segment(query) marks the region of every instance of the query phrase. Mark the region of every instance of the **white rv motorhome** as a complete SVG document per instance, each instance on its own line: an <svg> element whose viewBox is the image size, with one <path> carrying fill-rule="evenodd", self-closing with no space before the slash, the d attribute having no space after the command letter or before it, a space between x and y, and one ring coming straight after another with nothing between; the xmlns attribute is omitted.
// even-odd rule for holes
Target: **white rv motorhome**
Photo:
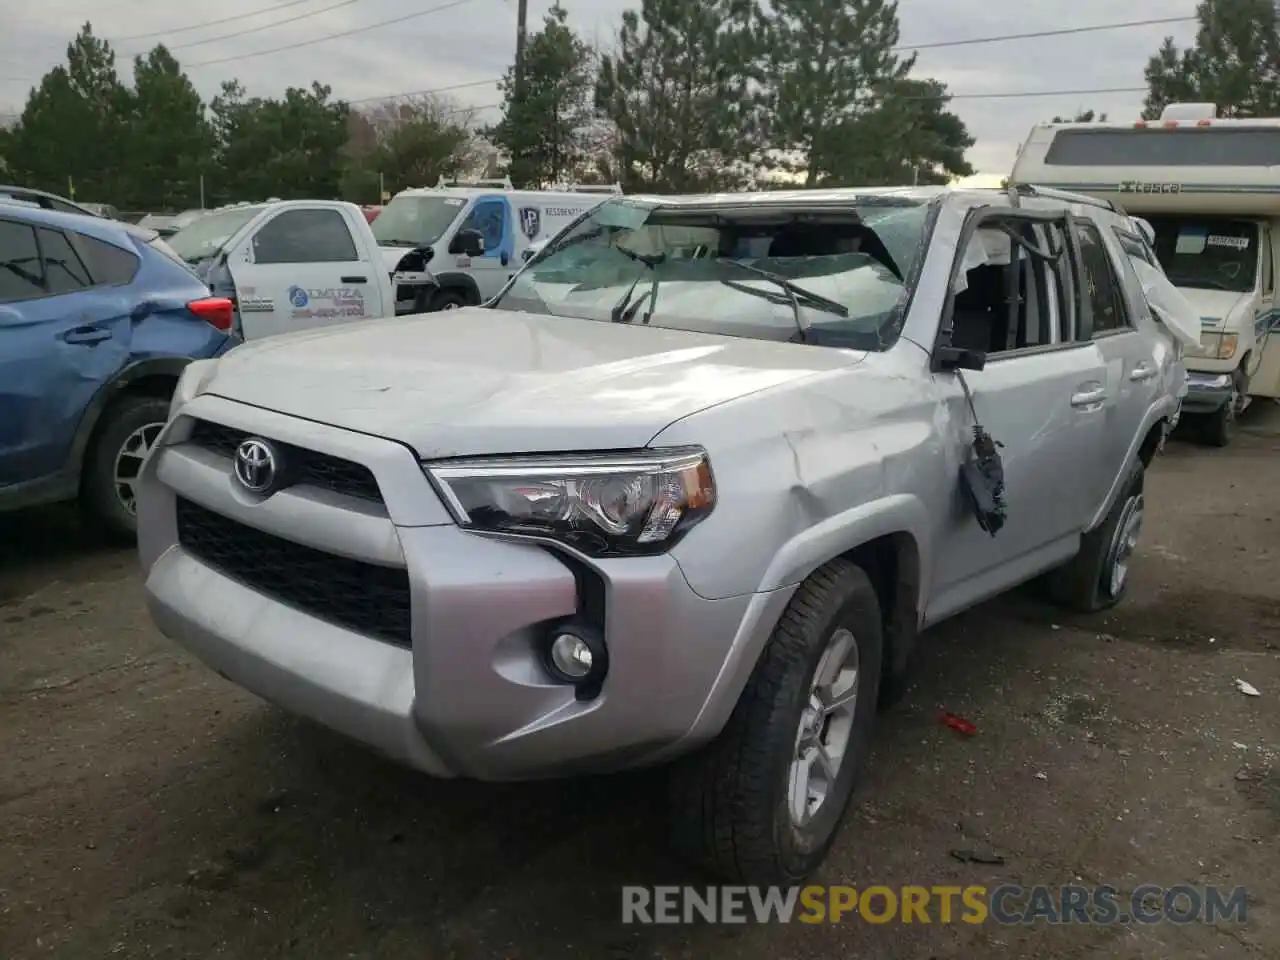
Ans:
<svg viewBox="0 0 1280 960"><path fill-rule="evenodd" d="M1115 203L1152 226L1156 256L1170 281L1200 312L1201 347L1188 353L1189 391L1183 409L1189 420L1199 419L1206 439L1219 446L1230 441L1236 418L1252 397L1280 398L1280 308L1274 296L1280 257L1280 119L1218 119L1214 104L1169 104L1160 120L1131 123L1109 122L1038 124L1021 149L1009 181L1078 192Z"/></svg>

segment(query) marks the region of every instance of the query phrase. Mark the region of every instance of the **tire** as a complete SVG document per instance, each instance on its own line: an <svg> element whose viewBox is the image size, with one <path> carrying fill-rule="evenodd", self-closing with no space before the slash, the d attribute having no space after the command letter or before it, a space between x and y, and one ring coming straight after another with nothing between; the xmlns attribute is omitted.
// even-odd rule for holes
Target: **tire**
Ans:
<svg viewBox="0 0 1280 960"><path fill-rule="evenodd" d="M167 421L170 401L157 397L136 395L119 398L103 414L84 462L81 486L81 505L91 522L116 539L131 540L137 536L136 502L125 496L125 490L117 481L118 476L133 476L142 463L141 455L145 454Z"/></svg>
<svg viewBox="0 0 1280 960"><path fill-rule="evenodd" d="M836 559L816 571L798 589L773 632L723 732L713 743L677 762L671 773L671 829L675 850L727 882L791 885L802 881L821 864L838 831L868 749L876 718L883 645L880 603L866 572L848 560ZM847 738L833 781L828 781L825 797L807 819L793 815L793 766L801 749L802 720L810 720L809 703L818 670L842 643L857 652L856 696L849 711L832 715L835 723L823 722L821 736L833 747L835 734L847 729ZM833 689L842 689L849 680L844 676ZM805 786L803 807L812 801Z"/></svg>
<svg viewBox="0 0 1280 960"><path fill-rule="evenodd" d="M467 304L462 293L456 290L439 290L431 299L426 312L459 309Z"/></svg>
<svg viewBox="0 0 1280 960"><path fill-rule="evenodd" d="M1210 446L1219 448L1226 447L1235 437L1240 409L1248 383L1240 370L1233 375L1233 389L1230 397L1219 410L1212 414L1204 415L1198 425L1203 442Z"/></svg>
<svg viewBox="0 0 1280 960"><path fill-rule="evenodd" d="M1078 554L1069 562L1051 573L1045 580L1049 596L1056 603L1081 612L1095 612L1112 607L1123 599L1129 587L1129 567L1141 530L1144 508L1144 467L1140 459L1134 466L1104 522L1097 528L1084 536Z"/></svg>

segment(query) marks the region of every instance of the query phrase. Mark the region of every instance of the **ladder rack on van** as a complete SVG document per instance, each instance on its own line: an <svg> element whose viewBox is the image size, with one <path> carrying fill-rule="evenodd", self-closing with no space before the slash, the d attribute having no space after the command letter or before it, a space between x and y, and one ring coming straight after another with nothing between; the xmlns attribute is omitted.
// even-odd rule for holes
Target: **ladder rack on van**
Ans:
<svg viewBox="0 0 1280 960"><path fill-rule="evenodd" d="M498 179L482 179L474 181L447 180L442 176L438 179L435 189L442 189L451 187L491 189L514 190L512 182L508 176Z"/></svg>
<svg viewBox="0 0 1280 960"><path fill-rule="evenodd" d="M623 191L620 183L608 184L576 184L554 185L548 188L548 192L560 192L594 194L621 195Z"/></svg>

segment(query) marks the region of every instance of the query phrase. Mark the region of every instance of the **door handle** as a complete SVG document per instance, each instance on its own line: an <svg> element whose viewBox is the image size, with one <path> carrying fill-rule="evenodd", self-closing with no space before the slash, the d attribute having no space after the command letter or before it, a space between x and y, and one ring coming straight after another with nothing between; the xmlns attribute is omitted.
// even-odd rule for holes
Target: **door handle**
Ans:
<svg viewBox="0 0 1280 960"><path fill-rule="evenodd" d="M501 265L505 267L509 265L510 259L509 254L504 250L500 255L500 261Z"/></svg>
<svg viewBox="0 0 1280 960"><path fill-rule="evenodd" d="M82 326L70 330L63 334L61 339L68 344L87 345L95 345L111 338L113 334L108 330L91 326Z"/></svg>
<svg viewBox="0 0 1280 960"><path fill-rule="evenodd" d="M1090 407L1101 403L1106 397L1106 387L1091 385L1078 390L1071 396L1071 406L1076 407Z"/></svg>
<svg viewBox="0 0 1280 960"><path fill-rule="evenodd" d="M1155 376L1157 371L1154 365L1149 363L1143 362L1134 367L1129 376L1130 381L1139 382L1148 380Z"/></svg>
<svg viewBox="0 0 1280 960"><path fill-rule="evenodd" d="M368 281L366 276L343 276L339 278L341 283L348 284L367 283Z"/></svg>

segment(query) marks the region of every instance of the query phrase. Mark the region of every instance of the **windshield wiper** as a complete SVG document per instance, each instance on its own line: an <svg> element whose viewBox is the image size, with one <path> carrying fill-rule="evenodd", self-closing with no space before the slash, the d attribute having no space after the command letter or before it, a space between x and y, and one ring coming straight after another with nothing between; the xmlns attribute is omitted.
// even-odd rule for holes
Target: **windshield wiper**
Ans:
<svg viewBox="0 0 1280 960"><path fill-rule="evenodd" d="M650 255L639 254L616 246L614 249L631 259L647 267L653 274L652 283L647 297L650 301L650 307L645 318L645 324L652 317L656 303L656 297L659 280L656 267L666 260L666 253ZM644 276L643 272L638 274L618 303L612 308L610 318L613 323L631 322L634 318L634 309L630 309L632 296L640 281ZM636 301L635 307L642 303L643 299Z"/></svg>
<svg viewBox="0 0 1280 960"><path fill-rule="evenodd" d="M414 241L405 239L393 238L379 241L381 245L388 246L418 247L420 244Z"/></svg>
<svg viewBox="0 0 1280 960"><path fill-rule="evenodd" d="M796 329L801 342L807 342L808 327L804 322L800 303L842 317L848 317L849 311L843 304L825 297L796 284L786 277L740 261L730 257L718 257L715 262L727 263L774 283L786 292L791 302ZM768 293L759 289L736 284L722 279L722 283L742 292L771 299Z"/></svg>

